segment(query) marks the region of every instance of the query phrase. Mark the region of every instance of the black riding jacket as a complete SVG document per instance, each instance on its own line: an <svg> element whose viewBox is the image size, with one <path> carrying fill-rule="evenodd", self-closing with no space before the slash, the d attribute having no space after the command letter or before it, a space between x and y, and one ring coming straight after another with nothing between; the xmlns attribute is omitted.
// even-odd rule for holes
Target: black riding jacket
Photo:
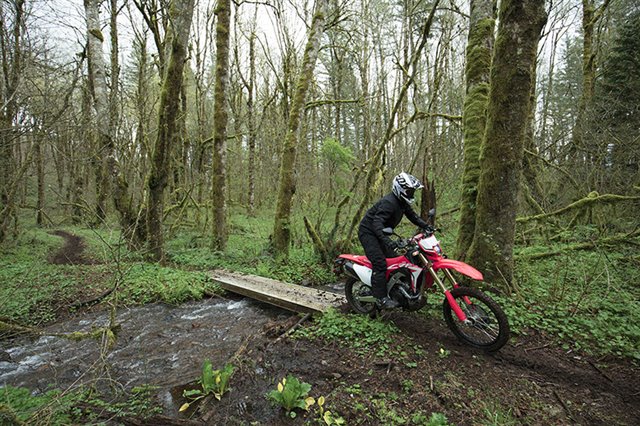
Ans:
<svg viewBox="0 0 640 426"><path fill-rule="evenodd" d="M359 232L367 232L372 233L381 241L390 246L391 239L381 231L387 227L395 228L400 222L403 216L406 216L412 223L421 228L425 228L429 225L414 212L410 205L396 196L395 194L389 193L373 205L366 213L359 226Z"/></svg>

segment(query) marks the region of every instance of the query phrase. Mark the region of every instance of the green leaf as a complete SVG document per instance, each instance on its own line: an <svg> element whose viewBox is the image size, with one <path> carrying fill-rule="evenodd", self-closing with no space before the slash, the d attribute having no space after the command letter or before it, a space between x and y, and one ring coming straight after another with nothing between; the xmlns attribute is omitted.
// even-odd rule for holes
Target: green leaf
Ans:
<svg viewBox="0 0 640 426"><path fill-rule="evenodd" d="M208 359L204 362L202 371L201 384L205 394L207 394L215 390L215 379L211 361Z"/></svg>
<svg viewBox="0 0 640 426"><path fill-rule="evenodd" d="M202 391L198 389L195 389L191 390L184 390L183 392L183 396L185 397L189 397L200 396L204 395Z"/></svg>

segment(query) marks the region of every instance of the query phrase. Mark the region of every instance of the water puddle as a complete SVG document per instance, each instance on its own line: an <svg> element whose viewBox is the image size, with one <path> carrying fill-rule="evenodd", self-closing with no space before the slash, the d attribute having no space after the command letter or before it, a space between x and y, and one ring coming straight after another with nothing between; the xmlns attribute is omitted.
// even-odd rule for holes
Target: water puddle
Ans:
<svg viewBox="0 0 640 426"><path fill-rule="evenodd" d="M176 306L156 304L120 309L116 320L121 326L116 345L102 361L98 342L94 340L73 341L53 336L43 336L34 340L24 339L0 342L0 386L8 385L26 387L37 393L53 387L63 389L82 383L86 383L106 375L126 388L146 384L154 385L166 389L194 380L199 374L203 361L208 358L216 366L222 367L246 340L262 334L263 327L272 320L288 318L291 314L283 310L246 299L238 300L209 299ZM87 331L108 324L108 313L97 313L56 324L45 330L51 333ZM96 367L103 365L109 366L106 372Z"/></svg>

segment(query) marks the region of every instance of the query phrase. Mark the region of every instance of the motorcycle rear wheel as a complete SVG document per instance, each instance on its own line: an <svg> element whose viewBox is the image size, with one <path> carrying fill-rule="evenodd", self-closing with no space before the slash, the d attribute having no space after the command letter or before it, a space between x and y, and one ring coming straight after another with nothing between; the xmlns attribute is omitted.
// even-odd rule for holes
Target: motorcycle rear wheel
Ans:
<svg viewBox="0 0 640 426"><path fill-rule="evenodd" d="M479 290L467 287L459 287L452 290L451 294L465 314L470 322L469 324L460 321L451 308L447 300L443 301L443 312L446 323L453 333L463 342L477 348L492 352L500 349L507 343L510 333L507 317L498 304L488 296ZM466 304L465 297L469 299L472 304Z"/></svg>
<svg viewBox="0 0 640 426"><path fill-rule="evenodd" d="M345 292L346 298L349 304L354 311L361 314L370 314L374 312L376 304L368 302L361 302L358 297L371 295L371 287L356 279L349 276L345 284Z"/></svg>

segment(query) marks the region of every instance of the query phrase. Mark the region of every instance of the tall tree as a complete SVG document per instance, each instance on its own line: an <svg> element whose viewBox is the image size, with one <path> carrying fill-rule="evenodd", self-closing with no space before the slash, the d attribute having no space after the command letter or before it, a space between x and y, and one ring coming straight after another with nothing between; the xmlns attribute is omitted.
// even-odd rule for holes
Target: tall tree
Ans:
<svg viewBox="0 0 640 426"><path fill-rule="evenodd" d="M582 0L582 31L583 35L582 56L582 90L578 106L578 110L575 124L572 135L572 152L577 159L587 151L585 136L587 127L587 117L589 109L592 105L596 80L596 54L594 32L597 23L602 17L611 0L606 0L597 8L594 0Z"/></svg>
<svg viewBox="0 0 640 426"><path fill-rule="evenodd" d="M151 167L147 181L148 202L147 213L148 241L150 253L153 259L160 262L164 261L163 214L164 198L164 193L168 180L172 147L176 145L179 134L178 129L178 113L180 109L180 95L182 90L184 66L187 54L187 46L193 13L195 0L187 0L183 1L173 0L169 7L170 25L165 43L169 52L168 62L164 68L162 86L158 114L158 133L152 153Z"/></svg>
<svg viewBox="0 0 640 426"><path fill-rule="evenodd" d="M231 6L229 0L218 0L218 5L216 13L218 19L216 29L216 72L214 94L214 124L213 143L214 147L212 168L213 182L212 198L213 210L213 230L212 247L217 250L224 250L227 242L226 209L226 145L228 116L227 97L227 90L229 79L229 50L230 28L230 10Z"/></svg>
<svg viewBox="0 0 640 426"><path fill-rule="evenodd" d="M25 0L20 0L5 2L0 2L0 47L1 53L0 94L0 244L6 239L8 230L12 222L17 223L15 195L17 191L17 166L13 147L17 145L18 133L14 127L14 123L19 107L17 93L25 63L23 59L23 39L25 28Z"/></svg>
<svg viewBox="0 0 640 426"><path fill-rule="evenodd" d="M538 41L547 17L543 0L503 0L500 7L499 25L492 66L486 130L480 158L480 175L478 189L474 238L468 253L468 260L483 270L488 281L503 279L508 287L513 283L513 249L515 237L515 219L527 124L529 116L533 76L535 72Z"/></svg>
<svg viewBox="0 0 640 426"><path fill-rule="evenodd" d="M475 230L477 187L480 174L480 152L486 124L486 110L489 93L491 60L494 41L495 11L495 0L470 0L470 19L466 55L465 75L466 81L466 91L463 115L464 145L464 169L463 173L460 206L461 210L457 243L457 249L458 257L464 259L466 252L471 244Z"/></svg>
<svg viewBox="0 0 640 426"><path fill-rule="evenodd" d="M325 21L325 16L328 6L328 0L316 0L315 10L309 31L302 64L298 79L295 93L289 114L287 129L281 160L277 203L274 223L273 238L274 249L278 255L288 256L291 232L290 227L290 221L292 202L292 198L295 192L294 169L296 159L298 140L298 134L305 109L305 100L313 75L318 54Z"/></svg>
<svg viewBox="0 0 640 426"><path fill-rule="evenodd" d="M256 204L255 199L256 163L256 114L254 96L256 89L256 55L255 51L256 39L255 23L249 38L249 79L247 86L248 98L247 96L248 141L248 212L251 216L255 215ZM254 23L256 22L257 14L257 7L254 13Z"/></svg>
<svg viewBox="0 0 640 426"><path fill-rule="evenodd" d="M95 126L97 133L97 150L94 154L94 158L96 182L96 216L99 223L106 218L106 202L109 188L108 159L112 154L113 148L113 140L111 130L111 112L109 104L109 97L106 78L106 72L103 49L104 38L101 28L99 13L100 0L84 0L85 16L87 28L87 53L89 65L89 80L92 90L95 115Z"/></svg>

